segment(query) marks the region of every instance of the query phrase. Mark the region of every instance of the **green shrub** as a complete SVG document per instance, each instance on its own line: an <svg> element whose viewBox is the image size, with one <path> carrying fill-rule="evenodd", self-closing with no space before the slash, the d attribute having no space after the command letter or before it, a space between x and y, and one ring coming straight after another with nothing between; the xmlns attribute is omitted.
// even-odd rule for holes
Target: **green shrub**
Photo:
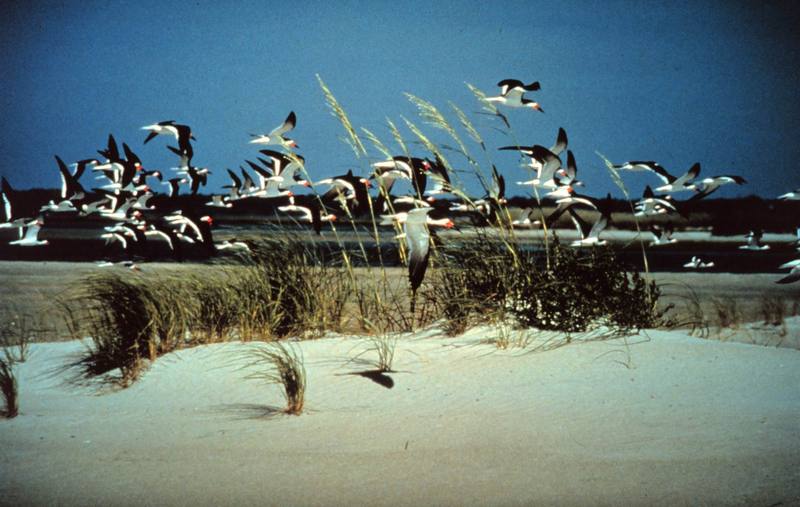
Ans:
<svg viewBox="0 0 800 507"><path fill-rule="evenodd" d="M663 314L655 309L660 292L654 282L647 283L637 272L630 272L618 261L609 248L599 247L578 250L564 247L555 240L548 247L549 263L544 262L542 255L522 251L513 243L482 243L448 253L449 264L442 272L439 281L444 289L441 293L446 300L441 302L442 310L447 320L458 319L462 321L472 318L508 312L524 327L571 332L581 332L599 325L605 325L621 333L641 328L655 327ZM456 331L460 327L452 322L446 326Z"/></svg>

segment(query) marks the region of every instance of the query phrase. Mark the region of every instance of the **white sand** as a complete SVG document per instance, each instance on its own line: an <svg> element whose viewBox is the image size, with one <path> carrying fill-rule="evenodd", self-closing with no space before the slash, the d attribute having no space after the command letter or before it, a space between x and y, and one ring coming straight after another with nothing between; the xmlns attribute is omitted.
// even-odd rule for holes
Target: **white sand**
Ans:
<svg viewBox="0 0 800 507"><path fill-rule="evenodd" d="M787 505L800 500L800 351L696 339L677 332L648 332L650 339L626 349L620 341L577 344L547 352L525 354L519 349L503 351L477 341L490 331L483 329L456 340L436 337L399 340L391 390L349 373L360 369L347 361L364 348L364 341L341 337L301 343L309 378L306 413L298 417L268 414L284 402L278 388L247 379L233 364L242 345L230 344L189 349L160 358L134 386L124 390L98 392L96 387L66 385L67 373L55 371L83 348L77 342L33 344L31 358L20 366L20 417L0 422L0 503L7 505L503 505L507 504L628 505Z"/></svg>

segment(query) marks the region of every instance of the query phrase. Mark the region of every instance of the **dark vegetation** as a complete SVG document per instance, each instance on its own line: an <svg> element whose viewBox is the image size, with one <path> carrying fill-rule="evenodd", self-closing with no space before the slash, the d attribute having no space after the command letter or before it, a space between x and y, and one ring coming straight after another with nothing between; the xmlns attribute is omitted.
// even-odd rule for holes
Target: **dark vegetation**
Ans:
<svg viewBox="0 0 800 507"><path fill-rule="evenodd" d="M610 328L618 335L659 325L664 312L657 309L659 291L654 282L647 283L637 272L632 272L616 258L610 248L604 247L577 250L561 246L556 237L546 252L538 253L520 250L513 243L501 244L480 241L472 248L444 249L445 266L439 273L436 285L443 295L439 303L447 322L446 327L452 334L461 333L469 324L486 319L487 315L505 313L512 315L520 326L567 332L583 332L600 325Z"/></svg>

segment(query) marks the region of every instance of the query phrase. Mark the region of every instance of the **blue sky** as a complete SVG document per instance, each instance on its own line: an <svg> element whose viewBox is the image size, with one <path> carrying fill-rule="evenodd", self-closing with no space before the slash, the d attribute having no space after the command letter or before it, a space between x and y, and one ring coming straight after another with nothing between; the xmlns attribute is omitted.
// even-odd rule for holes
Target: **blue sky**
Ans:
<svg viewBox="0 0 800 507"><path fill-rule="evenodd" d="M423 125L402 92L414 93L446 111L450 100L468 112L492 149L514 141L491 128L497 123L473 112L479 108L465 81L493 95L500 79L540 80L543 89L535 95L547 113L518 110L507 111L520 143L552 145L558 127L566 128L588 194L618 193L594 151L600 151L613 160L652 159L678 174L700 161L705 175L740 174L751 183L741 188L719 190L718 196L758 194L769 198L799 186L800 130L798 11L790 2L657 2L653 1L479 2L383 1L361 2L4 2L0 8L0 80L5 139L0 155L0 170L16 188L55 187L60 183L53 154L70 161L95 155L110 133L136 150L149 168L168 168L174 164L163 137L144 145L143 125L170 118L191 125L197 138L194 164L211 168L210 190L227 183L225 167L235 168L258 154L247 134L270 131L293 109L299 120L294 135L314 179L342 173L351 168L365 174L368 161L359 161L340 139L345 133L330 114L314 75L321 75L357 126L369 128L400 154L386 127L386 117L402 126L402 116ZM510 182L525 177L513 153L493 151L492 158ZM645 176L627 178L633 194L658 180ZM426 126L425 131L441 142L453 142ZM452 164L466 168L464 161L453 155ZM467 141L477 159L480 149ZM428 155L418 145L413 154Z"/></svg>

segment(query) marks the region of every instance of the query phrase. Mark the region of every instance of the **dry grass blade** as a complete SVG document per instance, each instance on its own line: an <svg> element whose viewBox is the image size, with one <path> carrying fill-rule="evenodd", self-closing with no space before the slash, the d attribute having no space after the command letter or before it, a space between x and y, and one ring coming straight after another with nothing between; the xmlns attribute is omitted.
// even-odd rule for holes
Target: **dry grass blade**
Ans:
<svg viewBox="0 0 800 507"><path fill-rule="evenodd" d="M300 415L304 409L306 386L306 371L304 366L302 353L300 349L281 342L274 342L266 344L260 344L251 348L247 352L247 357L251 360L242 368L257 368L259 369L245 378L260 380L270 384L278 384L282 386L286 404L285 413L292 415Z"/></svg>
<svg viewBox="0 0 800 507"><path fill-rule="evenodd" d="M375 147L386 159L392 159L392 154L386 145L384 145L376 135L368 129L362 126L361 129L370 141Z"/></svg>
<svg viewBox="0 0 800 507"><path fill-rule="evenodd" d="M361 141L356 131L352 125L346 113L330 90L318 74L316 76L325 96L326 102L331 109L334 116L336 116L345 129L350 139L350 144L357 158L361 156L366 156L366 150Z"/></svg>
<svg viewBox="0 0 800 507"><path fill-rule="evenodd" d="M459 121L471 139L480 145L483 150L486 149L484 141L472 123L464 112L452 102L448 102L449 105L459 119Z"/></svg>
<svg viewBox="0 0 800 507"><path fill-rule="evenodd" d="M439 149L415 124L404 117L402 117L407 126L418 139L422 142L426 149L440 159L442 163L446 168L448 172L452 172L452 167Z"/></svg>
<svg viewBox="0 0 800 507"><path fill-rule="evenodd" d="M406 97L418 108L420 116L424 120L430 125L445 131L458 145L462 154L467 155L467 150L454 128L448 123L442 114L433 104L410 93L405 93Z"/></svg>
<svg viewBox="0 0 800 507"><path fill-rule="evenodd" d="M392 135L395 141L401 149L403 153L407 154L408 156L409 152L402 136L399 130L391 119L387 118L386 120L389 127Z"/></svg>

